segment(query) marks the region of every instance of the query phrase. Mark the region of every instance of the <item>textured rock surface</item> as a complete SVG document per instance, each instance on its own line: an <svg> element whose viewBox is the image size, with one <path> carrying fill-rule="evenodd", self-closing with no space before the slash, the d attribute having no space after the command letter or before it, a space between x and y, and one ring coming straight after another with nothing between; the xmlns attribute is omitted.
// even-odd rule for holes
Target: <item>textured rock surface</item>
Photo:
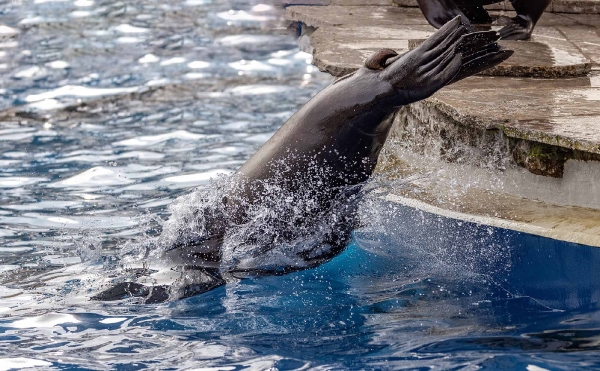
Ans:
<svg viewBox="0 0 600 371"><path fill-rule="evenodd" d="M434 30L424 19L417 8L397 8L389 6L328 6L324 7L300 6L287 7L286 15L289 19L297 21L310 30L304 33L310 37L310 42L305 42L304 51L313 52L315 65L321 70L336 76L340 76L351 72L360 66L363 60L374 51L383 47L396 49L400 52L428 37ZM550 78L581 76L589 73L593 64L600 65L600 15L567 15L547 14L542 18L531 40L526 42L512 41L502 42L508 47L517 51L513 57L501 65L485 72L487 75Z"/></svg>
<svg viewBox="0 0 600 371"><path fill-rule="evenodd" d="M571 159L598 160L600 153L600 135L597 129L600 124L600 76L597 71L590 73L593 65L600 66L600 15L570 15L546 14L544 23L537 28L531 41L504 41L507 47L515 50L515 55L505 63L487 72L488 75L505 77L474 77L442 90L432 98L403 109L397 117L397 130L404 131L402 144L416 153L431 155L449 162L461 162L497 169L515 166L525 168L534 174L557 178L564 177L564 164ZM356 70L370 54L381 48L390 48L402 53L430 36L434 29L425 23L418 9L377 6L354 7L328 6L324 7L289 7L287 13L288 17L304 24L304 44L307 51L313 52L313 65L337 77Z"/></svg>

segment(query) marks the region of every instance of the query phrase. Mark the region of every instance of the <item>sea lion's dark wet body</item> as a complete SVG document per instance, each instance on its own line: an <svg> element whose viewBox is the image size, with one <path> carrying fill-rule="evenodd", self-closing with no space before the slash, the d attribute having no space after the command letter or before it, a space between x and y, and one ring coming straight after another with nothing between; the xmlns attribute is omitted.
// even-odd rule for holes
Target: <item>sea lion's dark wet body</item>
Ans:
<svg viewBox="0 0 600 371"><path fill-rule="evenodd" d="M473 24L490 24L492 20L490 16L483 6L501 2L501 0L417 0L419 6L429 23L435 27L439 28L454 18L459 15L463 17ZM522 40L530 38L532 31L545 10L552 0L511 0L512 5L517 13L517 17L511 18L504 17L498 22L505 26L499 32L501 39Z"/></svg>
<svg viewBox="0 0 600 371"><path fill-rule="evenodd" d="M354 225L357 200L363 185L370 178L390 129L394 113L399 107L427 98L446 85L484 70L507 59L513 52L501 49L496 42L498 38L495 32L470 33L457 16L416 49L400 56L391 50L383 50L372 55L358 71L339 79L319 93L297 112L237 171L231 182L233 186L223 198L225 212L221 213L206 212L202 220L209 220L204 236L184 238L166 251L166 258L182 267L182 278L177 285L148 287L134 282L123 283L98 295L95 299L114 300L129 296L142 296L148 303L185 297L204 292L224 283L223 275L240 275L259 273L279 274L315 266L335 256L346 246ZM218 268L221 261L221 245L229 227L246 224L252 207L270 202L295 204L303 202L300 214L291 219L277 212L285 213L286 209L273 208L275 215L268 221L270 229L275 231L271 240L261 240L266 250L296 239L295 227L305 231L321 225L324 219L330 224L329 233L320 234L325 237L298 256L306 263L299 268L289 266L282 270L261 271L241 266L223 272L223 267ZM259 240L262 236L259 230L253 238ZM269 192L275 186L276 192Z"/></svg>

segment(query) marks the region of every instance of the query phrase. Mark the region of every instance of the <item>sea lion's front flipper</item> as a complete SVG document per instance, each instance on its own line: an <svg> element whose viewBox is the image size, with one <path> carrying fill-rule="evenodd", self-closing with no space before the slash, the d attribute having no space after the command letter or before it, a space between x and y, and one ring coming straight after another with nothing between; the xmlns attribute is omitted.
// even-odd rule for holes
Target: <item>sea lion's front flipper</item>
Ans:
<svg viewBox="0 0 600 371"><path fill-rule="evenodd" d="M443 87L454 81L464 78L496 65L509 57L513 52L504 50L496 43L498 36L495 32L482 32L470 33L461 21L461 17L459 16L446 24L416 48L396 59L396 57L390 58L393 62L385 67L379 74L381 80L389 82L396 89L395 104L399 106L409 104L427 98Z"/></svg>
<svg viewBox="0 0 600 371"><path fill-rule="evenodd" d="M496 43L500 36L494 31L486 31L467 34L462 36L457 45L457 52L461 54L462 58L462 65L460 70L450 83L456 82L468 77L476 74L505 61L513 54L513 50L506 50Z"/></svg>

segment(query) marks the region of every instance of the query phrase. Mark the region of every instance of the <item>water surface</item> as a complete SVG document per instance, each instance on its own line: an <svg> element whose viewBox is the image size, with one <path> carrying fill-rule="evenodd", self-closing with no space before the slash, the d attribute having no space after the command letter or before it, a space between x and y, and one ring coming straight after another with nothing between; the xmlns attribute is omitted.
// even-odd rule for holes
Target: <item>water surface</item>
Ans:
<svg viewBox="0 0 600 371"><path fill-rule="evenodd" d="M50 369L94 370L181 369L227 370L374 369L525 370L590 369L599 367L597 354L600 337L596 270L599 257L594 249L436 217L369 197L362 206L363 224L344 253L321 267L287 275L240 280L194 298L157 305L142 305L125 302L102 303L88 300L101 286L122 273L123 259L139 242L159 234L171 201L197 187L210 187L210 179L236 170L290 115L333 79L316 71L288 33L279 8L256 1L207 0L106 2L89 0L59 1L7 2L0 13L0 107L3 111L0 124L0 370L35 366Z"/></svg>

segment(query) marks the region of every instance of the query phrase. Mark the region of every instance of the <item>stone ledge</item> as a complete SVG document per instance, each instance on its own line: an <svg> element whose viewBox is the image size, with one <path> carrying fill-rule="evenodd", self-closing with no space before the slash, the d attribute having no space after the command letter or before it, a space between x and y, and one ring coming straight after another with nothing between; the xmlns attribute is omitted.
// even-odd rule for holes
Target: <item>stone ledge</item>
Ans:
<svg viewBox="0 0 600 371"><path fill-rule="evenodd" d="M487 73L494 75L512 74L520 77L475 76L445 88L431 98L403 108L397 112L391 134L377 171L386 175L401 171L402 166L415 167L417 162L436 163L436 169L458 169L442 188L472 187L474 182L481 186L478 192L490 192L510 204L544 201L549 209L571 207L600 209L600 164L600 31L600 14L552 14L544 15L531 41L508 42L506 46L517 51L507 63ZM368 55L381 48L391 48L403 53L426 38L434 31L424 20L418 9L379 6L351 7L332 6L315 8L305 7L289 7L287 15L289 19L302 22L302 37L306 50L313 52L313 64L335 76L340 76L359 68ZM597 231L594 226L577 227L586 221L567 213L560 239L553 228L531 232L549 237L598 246ZM441 209L480 215L486 214L473 209L452 209L460 200L449 196L444 202L415 195L403 195L409 199L419 200ZM502 205L489 203L484 211L490 215ZM576 228L587 230L576 237L564 237ZM438 188L427 194L433 197L444 192ZM597 226L598 215L591 218ZM534 76L546 78L525 78L521 76ZM552 223L550 218L539 224ZM477 200L487 199L479 194Z"/></svg>
<svg viewBox="0 0 600 371"><path fill-rule="evenodd" d="M314 52L314 63L322 70L338 76L351 72L358 67L371 52L381 47L382 41L387 45L395 45L399 52L405 50L410 43L416 43L434 31L433 27L429 26L418 9L412 8L399 8L388 6L354 7L329 6L323 7L293 6L286 9L286 17L302 25L302 34L310 39L303 42L305 51ZM600 15L573 15L567 16L548 14L536 29L531 41L521 42L507 41L507 46L517 51L513 57L500 66L485 73L501 76L507 75L527 77L546 77L553 78L586 75L594 64L600 67ZM414 30L422 31L419 36Z"/></svg>
<svg viewBox="0 0 600 371"><path fill-rule="evenodd" d="M529 233L559 240L600 247L600 201L597 183L600 178L600 162L590 163L572 160L568 163L567 170L576 174L588 173L586 178L553 179L522 172L514 168L498 171L484 169L467 164L444 164L426 156L416 155L393 145L397 138L392 137L384 149L383 155L376 171L379 176L390 177L399 177L406 183L403 187L381 190L385 199L428 212L460 220Z"/></svg>
<svg viewBox="0 0 600 371"><path fill-rule="evenodd" d="M314 27L351 25L370 26L420 25L429 25L419 10L414 8L401 8L389 6L365 6L361 7L347 6L331 6L291 6L287 8L285 15L287 19L300 22L307 26Z"/></svg>
<svg viewBox="0 0 600 371"><path fill-rule="evenodd" d="M435 97L403 108L398 113L395 119L393 132L399 146L412 152L453 163L466 163L488 169L502 170L510 166L522 167L534 174L557 178L563 178L565 163L571 159L600 161L600 134L596 129L599 122L600 112L596 107L600 102L600 88L563 88L559 97L552 89L519 89L516 94L497 89L451 89L439 92ZM565 99L569 99L568 107L558 114L552 110L566 103ZM520 111L508 112L519 104Z"/></svg>
<svg viewBox="0 0 600 371"><path fill-rule="evenodd" d="M370 25L360 26L342 24L338 26L323 26L304 34L310 38L301 43L304 51L313 53L313 62L320 70L336 76L341 76L358 69L369 55L382 48L391 48L402 54L431 35L435 31L431 26L422 24L394 25ZM599 44L583 42L588 39L596 41L591 29L583 27L566 29L567 33L580 35L588 32L587 38L580 38L579 45L575 45L565 37L561 27L539 27L531 41L503 41L503 45L515 51L514 56L502 64L483 73L487 75L496 76L559 78L587 75L591 71L592 61L581 52L581 46L589 50L589 55L600 61L600 37L597 37Z"/></svg>

